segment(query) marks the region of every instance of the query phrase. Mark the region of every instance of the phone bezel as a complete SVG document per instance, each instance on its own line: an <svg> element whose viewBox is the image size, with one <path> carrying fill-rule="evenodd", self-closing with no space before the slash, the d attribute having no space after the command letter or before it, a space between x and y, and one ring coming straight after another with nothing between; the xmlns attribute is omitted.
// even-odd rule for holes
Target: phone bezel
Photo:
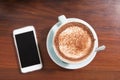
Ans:
<svg viewBox="0 0 120 80"><path fill-rule="evenodd" d="M13 30L13 36L16 49L19 62L20 66L20 68L21 72L24 73L30 72L41 69L42 67L42 63L40 55L40 51L39 51L37 39L35 30L33 26L27 26L25 27ZM34 36L36 45L37 47L38 54L40 62L39 64L31 65L32 66L22 67L21 64L22 65L20 60L18 48L16 41L15 35L22 34L22 33L31 32L29 31L33 31Z"/></svg>

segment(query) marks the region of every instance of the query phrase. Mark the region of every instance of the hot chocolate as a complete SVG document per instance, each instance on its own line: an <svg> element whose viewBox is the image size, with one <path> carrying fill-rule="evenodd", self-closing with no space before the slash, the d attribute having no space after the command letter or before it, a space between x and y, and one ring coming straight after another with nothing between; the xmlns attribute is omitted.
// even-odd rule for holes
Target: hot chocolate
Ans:
<svg viewBox="0 0 120 80"><path fill-rule="evenodd" d="M81 61L81 60L86 58L91 52L94 46L94 39L92 34L88 27L86 25L76 22L70 22L66 24L59 28L54 37L54 49L56 53L59 57L59 58L65 62L72 63Z"/></svg>

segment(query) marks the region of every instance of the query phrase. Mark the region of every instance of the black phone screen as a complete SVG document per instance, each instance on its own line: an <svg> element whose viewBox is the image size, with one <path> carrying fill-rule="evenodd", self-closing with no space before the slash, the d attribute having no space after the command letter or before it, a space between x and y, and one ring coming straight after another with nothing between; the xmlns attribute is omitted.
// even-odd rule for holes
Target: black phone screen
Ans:
<svg viewBox="0 0 120 80"><path fill-rule="evenodd" d="M29 31L31 32L28 32L20 34L15 35L17 45L20 59L22 69L24 67L31 66L36 64L40 64L39 56L38 53L39 55L37 48L36 41L35 43L35 38L33 32L34 31Z"/></svg>

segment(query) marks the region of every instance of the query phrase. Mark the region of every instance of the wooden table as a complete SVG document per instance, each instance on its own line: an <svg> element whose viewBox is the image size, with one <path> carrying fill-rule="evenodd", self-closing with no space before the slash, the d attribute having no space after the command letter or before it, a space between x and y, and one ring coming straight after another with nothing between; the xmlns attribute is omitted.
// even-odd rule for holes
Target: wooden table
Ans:
<svg viewBox="0 0 120 80"><path fill-rule="evenodd" d="M1 1L0 2L0 80L120 80L120 1L118 0L37 0L39 1L31 0L3 0ZM74 17L82 19L86 21L92 25L97 33L97 34L99 38L99 45L103 44L107 46L106 50L98 53L93 61L87 66L81 69L73 70L67 70L60 67L55 64L50 58L47 51L46 46L46 41L47 35L52 26L58 21L57 17L62 14L66 15L66 17ZM19 70L19 66L16 52L13 40L12 33L14 29L26 26L27 26L32 24L35 28L37 33L37 38L38 40L41 53L42 59L44 66L42 70L37 71L25 74L21 74Z"/></svg>

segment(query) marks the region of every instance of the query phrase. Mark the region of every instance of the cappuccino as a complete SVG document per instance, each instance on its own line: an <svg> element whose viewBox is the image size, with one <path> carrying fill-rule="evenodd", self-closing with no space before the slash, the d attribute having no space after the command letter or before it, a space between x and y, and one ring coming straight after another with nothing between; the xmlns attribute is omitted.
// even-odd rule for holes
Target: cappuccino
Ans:
<svg viewBox="0 0 120 80"><path fill-rule="evenodd" d="M77 22L71 22L67 23L60 27L55 34L53 42L55 44L53 45L56 55L63 61L69 63L74 63L79 62L84 59L88 56L89 56L92 50L93 50L94 44L94 38L92 34L92 33L87 26L81 23Z"/></svg>

